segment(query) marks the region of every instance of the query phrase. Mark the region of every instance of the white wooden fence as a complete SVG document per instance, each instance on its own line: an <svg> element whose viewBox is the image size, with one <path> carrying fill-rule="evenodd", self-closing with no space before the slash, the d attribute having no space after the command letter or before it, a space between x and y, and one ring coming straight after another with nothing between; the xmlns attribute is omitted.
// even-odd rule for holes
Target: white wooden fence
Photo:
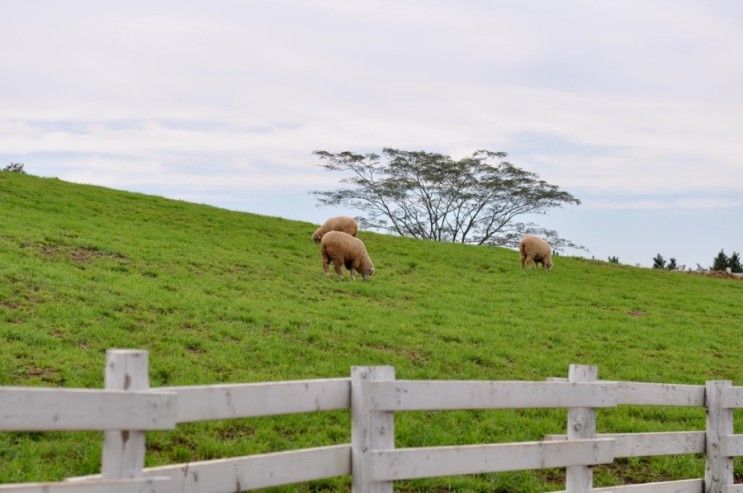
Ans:
<svg viewBox="0 0 743 493"><path fill-rule="evenodd" d="M728 381L709 381L707 386L601 381L594 366L571 365L568 378L536 382L514 381L433 381L395 380L394 367L353 367L349 378L263 383L149 388L146 351L112 350L107 353L105 390L0 387L0 431L77 430L105 431L101 474L53 483L31 483L0 485L0 493L230 493L352 474L353 492L391 492L394 480L550 468L566 468L566 492L609 491L635 493L743 493L743 485L733 485L732 459L743 454L743 435L733 435L732 409L743 407L743 387L735 387ZM292 451L146 468L144 431L172 429L177 423L332 410L351 409L353 443ZM567 433L532 442L396 449L394 445L394 412L420 410L477 409L511 409L515 408L567 408ZM593 489L592 466L611 463L615 458L681 454L706 454L705 478ZM706 431L596 434L596 409L620 405L707 407Z"/></svg>

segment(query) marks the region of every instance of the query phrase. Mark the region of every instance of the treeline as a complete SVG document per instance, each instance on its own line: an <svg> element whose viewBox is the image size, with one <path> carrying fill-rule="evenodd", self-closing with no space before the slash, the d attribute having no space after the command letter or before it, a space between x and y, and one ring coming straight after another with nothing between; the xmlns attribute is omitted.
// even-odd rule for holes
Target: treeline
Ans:
<svg viewBox="0 0 743 493"><path fill-rule="evenodd" d="M714 271L725 271L729 268L732 273L743 273L743 267L741 264L740 255L738 252L734 252L728 257L723 250L719 250L721 251L714 257L712 265L707 269L697 263L696 271L703 271L709 270ZM679 267L675 258L670 258L667 262L659 252L653 259L653 269L684 270L684 266Z"/></svg>
<svg viewBox="0 0 743 493"><path fill-rule="evenodd" d="M714 258L712 265L708 268L704 267L698 263L695 270L700 272L713 271L727 271L728 268L733 273L743 273L743 266L741 263L741 258L739 253L734 251L730 256L726 255L723 248ZM685 265L679 265L676 258L671 257L667 260L659 252L652 260L652 269L679 270L687 270ZM618 256L608 256L608 263L619 264L620 262Z"/></svg>
<svg viewBox="0 0 743 493"><path fill-rule="evenodd" d="M729 269L734 273L739 273L743 272L743 267L741 264L740 255L738 252L734 252L728 257L723 250L721 250L714 259L710 270L719 271L724 271Z"/></svg>

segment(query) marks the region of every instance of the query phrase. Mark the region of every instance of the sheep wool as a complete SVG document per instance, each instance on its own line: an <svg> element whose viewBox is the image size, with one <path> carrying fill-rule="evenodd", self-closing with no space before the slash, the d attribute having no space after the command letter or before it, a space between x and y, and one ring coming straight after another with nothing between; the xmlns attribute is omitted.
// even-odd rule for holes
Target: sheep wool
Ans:
<svg viewBox="0 0 743 493"><path fill-rule="evenodd" d="M521 258L521 267L525 267L527 263L540 264L548 271L552 268L551 249L550 245L543 239L533 235L525 235L520 241L519 247Z"/></svg>
<svg viewBox="0 0 743 493"><path fill-rule="evenodd" d="M330 231L341 231L355 237L358 231L358 224L356 220L347 216L338 216L329 219L313 233L312 238L316 243L319 243L325 234Z"/></svg>
<svg viewBox="0 0 743 493"><path fill-rule="evenodd" d="M330 231L323 235L321 242L321 254L323 267L323 271L328 274L329 265L332 261L336 273L339 277L343 277L342 267L345 266L350 272L351 278L354 278L356 272L360 273L364 280L373 275L374 271L374 267L363 242L359 239L344 232L334 231Z"/></svg>

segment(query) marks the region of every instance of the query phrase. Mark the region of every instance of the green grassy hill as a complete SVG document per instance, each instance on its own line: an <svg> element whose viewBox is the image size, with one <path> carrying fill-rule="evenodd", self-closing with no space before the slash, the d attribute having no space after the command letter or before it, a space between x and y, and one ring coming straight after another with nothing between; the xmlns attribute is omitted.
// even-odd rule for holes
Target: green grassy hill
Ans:
<svg viewBox="0 0 743 493"><path fill-rule="evenodd" d="M106 348L149 349L152 386L257 381L347 376L352 365L391 364L401 379L538 379L566 375L569 363L598 364L601 378L686 383L725 378L743 385L743 282L619 266L573 258L557 258L552 273L521 270L516 252L504 249L431 243L361 232L377 269L371 282L341 282L323 275L318 248L310 239L312 224L235 212L160 198L9 173L0 173L0 385L101 387ZM148 433L148 466L349 442L349 413L333 412L179 426L175 432ZM544 434L564 431L564 410L410 413L396 417L398 447L541 439ZM46 480L99 472L101 436L95 433L0 433L0 482ZM404 491L542 491L561 488L561 471L548 471L435 479L396 484ZM619 432L705 429L703 409L623 408L599 412L598 430ZM625 460L596 470L596 484L703 476L703 461L693 456ZM346 490L349 481L337 479L285 490Z"/></svg>

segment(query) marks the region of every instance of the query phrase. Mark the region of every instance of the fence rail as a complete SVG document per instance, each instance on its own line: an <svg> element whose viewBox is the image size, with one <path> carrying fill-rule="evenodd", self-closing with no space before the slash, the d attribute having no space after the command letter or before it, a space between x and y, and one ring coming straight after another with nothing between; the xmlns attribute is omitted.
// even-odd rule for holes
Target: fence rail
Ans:
<svg viewBox="0 0 743 493"><path fill-rule="evenodd" d="M0 430L31 431L60 430L121 430L125 429L156 430L172 429L176 424L175 395L167 392L123 392L83 389L5 388L0 387L0 401L2 408L0 415Z"/></svg>
<svg viewBox="0 0 743 493"><path fill-rule="evenodd" d="M559 468L571 466L605 464L613 461L614 439L594 439L590 440L573 440L477 445L413 448L408 448L393 450L375 450L368 452L372 479L376 481L387 481L445 476L553 468Z"/></svg>
<svg viewBox="0 0 743 493"><path fill-rule="evenodd" d="M395 480L548 468L565 468L567 493L599 492L634 493L743 493L743 485L733 484L732 457L743 456L743 435L734 435L732 409L743 408L743 387L736 387L727 381L709 381L705 386L598 380L597 367L571 365L568 379L553 378L538 382L504 381L430 381L396 380L393 367L353 367L349 378L260 383L149 388L147 355L146 351L112 350L107 353L105 390L0 387L0 431L95 430L105 431L101 475L72 478L60 483L27 483L0 485L0 493L227 493L351 475L354 492L391 492ZM178 423L334 410L351 409L352 443L274 453L144 468L145 430L173 429ZM565 408L567 412L567 434L546 436L544 441L415 448L394 448L394 413L413 410L506 409L516 408ZM705 453L705 478L594 489L592 467L618 458ZM705 407L708 414L705 431L596 434L596 410L620 405Z"/></svg>
<svg viewBox="0 0 743 493"><path fill-rule="evenodd" d="M241 384L163 387L156 390L174 393L177 397L176 422L181 423L200 421L266 416L343 409L350 409L350 378L345 378L332 379L277 382L273 383Z"/></svg>
<svg viewBox="0 0 743 493"><path fill-rule="evenodd" d="M96 479L83 482L32 483L27 483L4 485L0 485L0 492L5 493L157 493L163 490L155 486L164 486L167 482L167 478L136 478L124 480L108 480Z"/></svg>

